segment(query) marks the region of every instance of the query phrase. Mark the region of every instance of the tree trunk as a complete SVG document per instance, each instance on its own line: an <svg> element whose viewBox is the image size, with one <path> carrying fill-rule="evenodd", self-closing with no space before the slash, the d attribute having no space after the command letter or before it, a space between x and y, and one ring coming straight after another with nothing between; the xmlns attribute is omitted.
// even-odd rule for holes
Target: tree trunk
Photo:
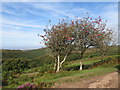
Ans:
<svg viewBox="0 0 120 90"><path fill-rule="evenodd" d="M80 60L80 66L79 70L82 70L82 62Z"/></svg>
<svg viewBox="0 0 120 90"><path fill-rule="evenodd" d="M65 61L67 57L67 53L63 60L62 62L61 60L60 67L61 69L62 65Z"/></svg>
<svg viewBox="0 0 120 90"><path fill-rule="evenodd" d="M55 72L56 70L57 62L55 57L54 69Z"/></svg>
<svg viewBox="0 0 120 90"><path fill-rule="evenodd" d="M79 70L82 70L82 62L80 60L80 66ZM80 58L80 59L83 58L83 53L85 52L83 52L79 55L81 55Z"/></svg>
<svg viewBox="0 0 120 90"><path fill-rule="evenodd" d="M58 54L57 61L57 68L56 72L59 72L60 68L60 56Z"/></svg>

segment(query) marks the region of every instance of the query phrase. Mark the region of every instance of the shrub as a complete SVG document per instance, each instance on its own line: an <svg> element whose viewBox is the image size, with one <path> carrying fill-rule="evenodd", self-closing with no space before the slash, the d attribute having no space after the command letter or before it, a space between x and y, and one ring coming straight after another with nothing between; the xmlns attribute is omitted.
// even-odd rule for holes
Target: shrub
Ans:
<svg viewBox="0 0 120 90"><path fill-rule="evenodd" d="M48 87L46 88L53 86L55 84L51 82L43 82L39 83L38 81L37 86L37 87L41 88L45 88Z"/></svg>
<svg viewBox="0 0 120 90"><path fill-rule="evenodd" d="M26 89L32 90L33 89L37 89L37 86L33 84L29 83L25 83L27 84L22 85L17 88L18 90L28 88Z"/></svg>
<svg viewBox="0 0 120 90"><path fill-rule="evenodd" d="M117 68L119 71L120 69L120 64L114 67Z"/></svg>
<svg viewBox="0 0 120 90"><path fill-rule="evenodd" d="M113 57L109 57L105 59L100 61L95 62L91 64L85 65L83 65L83 70L93 68L91 67L96 67L103 64L108 63L116 63L117 60L112 58L115 58ZM80 65L76 65L78 66L65 67L64 70L68 71L73 70L79 70Z"/></svg>

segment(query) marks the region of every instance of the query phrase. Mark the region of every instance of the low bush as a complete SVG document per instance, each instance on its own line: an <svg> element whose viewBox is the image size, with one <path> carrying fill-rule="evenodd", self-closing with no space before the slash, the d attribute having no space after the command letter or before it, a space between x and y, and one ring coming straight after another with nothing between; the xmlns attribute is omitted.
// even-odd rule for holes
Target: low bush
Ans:
<svg viewBox="0 0 120 90"><path fill-rule="evenodd" d="M117 59L114 59L118 56L113 56L115 57L109 57L103 60L95 62L91 64L83 65L83 70L88 69L95 67L96 67L103 64L107 63L111 64L109 63L117 63ZM80 66L81 65L77 65L75 66L65 67L64 70L68 71L75 70L79 70Z"/></svg>
<svg viewBox="0 0 120 90"><path fill-rule="evenodd" d="M38 89L36 85L29 83L25 83L27 84L22 85L17 88L17 90L26 89L30 90L37 89Z"/></svg>
<svg viewBox="0 0 120 90"><path fill-rule="evenodd" d="M120 70L120 64L116 65L115 68L118 68L116 69Z"/></svg>

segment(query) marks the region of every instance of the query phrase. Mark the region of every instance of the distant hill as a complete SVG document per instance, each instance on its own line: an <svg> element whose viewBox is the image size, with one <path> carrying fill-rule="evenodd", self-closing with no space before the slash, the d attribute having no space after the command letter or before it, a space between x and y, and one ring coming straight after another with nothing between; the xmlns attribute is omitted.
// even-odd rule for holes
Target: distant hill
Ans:
<svg viewBox="0 0 120 90"><path fill-rule="evenodd" d="M47 48L39 48L41 49L27 50L9 50L5 49L7 50L3 49L2 52L2 58L5 58L3 59L8 58L25 58L32 59L42 57L48 55L49 53ZM120 46L112 46L110 47L111 51L108 52L108 55L111 55L109 54L114 55L116 53L118 53L118 47ZM93 55L97 54L95 50L94 52L95 49L90 48L90 50L89 48L84 56L86 57L87 56L88 58L89 54L91 54L92 51L92 55ZM72 54L73 56L74 51ZM74 56L70 57L71 58Z"/></svg>
<svg viewBox="0 0 120 90"><path fill-rule="evenodd" d="M42 49L28 50L2 50L2 58L33 58L41 56L47 54L47 48L40 48Z"/></svg>

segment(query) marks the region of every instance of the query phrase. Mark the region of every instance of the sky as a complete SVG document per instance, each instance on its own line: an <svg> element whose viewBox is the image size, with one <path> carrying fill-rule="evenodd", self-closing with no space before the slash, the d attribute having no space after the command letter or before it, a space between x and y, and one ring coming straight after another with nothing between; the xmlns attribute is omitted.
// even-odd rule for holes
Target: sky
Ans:
<svg viewBox="0 0 120 90"><path fill-rule="evenodd" d="M2 2L0 5L2 8L0 11L1 20L0 21L2 21L0 32L0 36L2 39L0 41L2 44L1 50L2 49L22 49L20 50L29 49L35 49L40 48L45 46L39 43L42 41L40 37L38 37L38 34L44 34L44 31L43 31L48 24L49 20L51 20L53 25L58 23L59 19L62 19L68 17L68 18L73 20L77 15L79 19L81 17L82 17L86 15L85 13L88 12L90 17L95 18L96 18L99 16L101 16L101 18L108 21L107 23L107 27L114 30L112 31L117 34L115 35L114 36L115 40L117 40L118 28L118 3L116 2Z"/></svg>

